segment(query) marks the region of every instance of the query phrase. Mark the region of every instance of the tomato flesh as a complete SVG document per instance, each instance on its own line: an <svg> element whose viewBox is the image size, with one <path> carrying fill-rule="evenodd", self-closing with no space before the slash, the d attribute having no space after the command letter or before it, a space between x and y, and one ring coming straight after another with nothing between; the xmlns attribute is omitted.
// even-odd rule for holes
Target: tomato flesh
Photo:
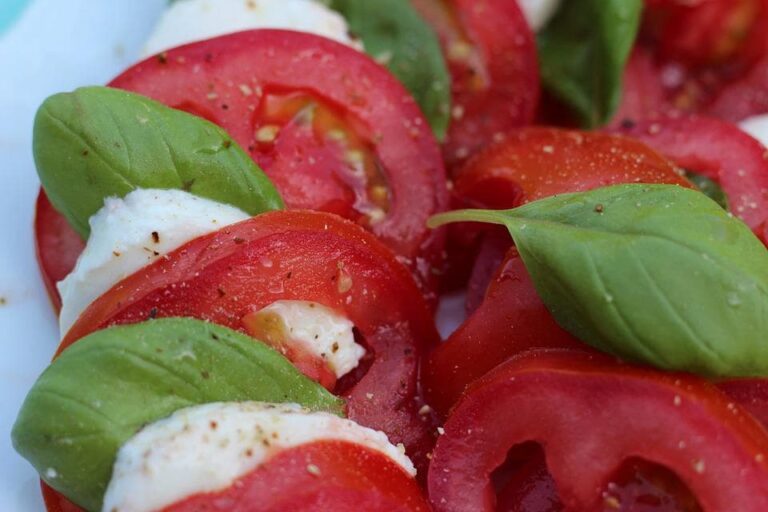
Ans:
<svg viewBox="0 0 768 512"><path fill-rule="evenodd" d="M414 5L437 32L452 77L452 118L444 148L444 157L449 169L454 169L470 156L509 130L531 123L535 117L540 93L537 55L535 39L517 3L504 0L414 0Z"/></svg>
<svg viewBox="0 0 768 512"><path fill-rule="evenodd" d="M87 308L62 341L59 352L85 335L110 325L133 323L161 317L193 317L247 332L242 318L279 300L299 300L317 302L341 314L353 323L372 359L364 375L356 375L357 381L345 386L349 417L361 424L384 431L394 443L403 442L418 467L424 468L434 438L429 420L418 413L422 405L416 379L421 354L439 341L431 313L408 271L382 243L358 225L327 213L291 210L266 213L191 241L117 284Z"/></svg>
<svg viewBox="0 0 768 512"><path fill-rule="evenodd" d="M671 471L687 487L679 488L675 482L663 485L660 493L670 492L685 502L688 489L702 510L757 512L768 508L768 465L764 455L768 445L768 433L752 418L707 382L690 376L631 367L599 355L565 351L535 351L504 363L473 385L454 408L437 443L429 475L429 496L437 512L466 510L493 511L496 500L490 480L492 472L505 460L509 448L533 440L544 446L546 462L566 510L604 510L607 487L625 461L638 458ZM643 494L634 478L615 481L631 495Z"/></svg>

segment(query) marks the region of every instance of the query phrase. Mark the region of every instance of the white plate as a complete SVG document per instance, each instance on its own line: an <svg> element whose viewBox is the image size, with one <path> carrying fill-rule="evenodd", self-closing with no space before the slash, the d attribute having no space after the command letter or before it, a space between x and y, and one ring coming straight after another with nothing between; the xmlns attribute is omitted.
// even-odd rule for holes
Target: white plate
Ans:
<svg viewBox="0 0 768 512"><path fill-rule="evenodd" d="M34 203L39 184L31 155L31 132L34 114L39 105L48 95L86 85L103 84L133 62L167 0L34 0L13 26L0 37L0 234L0 342L3 350L0 359L0 509L16 512L37 512L43 510L36 472L11 448L10 429L26 393L49 361L58 341L56 321L39 275L34 255L32 229ZM446 301L442 308L440 324L444 333L453 329L462 315L463 298L457 295Z"/></svg>
<svg viewBox="0 0 768 512"><path fill-rule="evenodd" d="M0 36L0 234L0 298L0 338L0 510L12 512L38 512L43 510L36 474L31 467L13 451L10 441L10 430L25 394L49 360L57 344L58 336L54 317L37 270L33 249L32 227L33 209L38 183L31 155L31 130L35 109L47 95L84 85L103 84L133 61L167 0L34 0L10 29Z"/></svg>

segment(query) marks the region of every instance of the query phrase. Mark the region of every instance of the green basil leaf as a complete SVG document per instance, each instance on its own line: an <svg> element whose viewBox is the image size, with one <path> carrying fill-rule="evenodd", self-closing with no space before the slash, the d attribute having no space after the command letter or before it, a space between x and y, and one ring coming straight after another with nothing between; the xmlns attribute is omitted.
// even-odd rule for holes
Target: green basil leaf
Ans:
<svg viewBox="0 0 768 512"><path fill-rule="evenodd" d="M576 112L585 127L593 128L608 121L618 106L621 96L623 71L638 30L642 8L642 0L581 0L564 2L553 19L538 35L538 47L542 82L547 89Z"/></svg>
<svg viewBox="0 0 768 512"><path fill-rule="evenodd" d="M305 377L282 355L263 344L230 329L193 319L172 318L154 320L139 324L109 328L82 339L63 352L40 377L27 396L13 429L12 436L15 449L34 466L46 482L76 503L92 511L100 510L104 493L108 484L118 449L143 426L168 416L176 410L198 404L225 401L295 402L312 409L342 414L343 403L319 385Z"/></svg>
<svg viewBox="0 0 768 512"><path fill-rule="evenodd" d="M89 233L88 219L103 206L104 199L111 196L123 197L136 188L181 189L199 196L235 206L252 215L282 207L282 200L270 181L246 153L220 128L205 120L132 93L104 87L89 87L50 97L42 104L36 116L34 128L33 151L40 180L54 207L65 216L72 227L85 238Z"/></svg>
<svg viewBox="0 0 768 512"><path fill-rule="evenodd" d="M507 226L541 297L559 324L584 342L625 359L647 363L663 369L688 371L712 377L768 376L768 351L765 334L768 330L768 252L748 227L701 193L675 186L634 184L608 187L582 193L550 197L509 211L472 210L438 215L431 225L457 221L484 221Z"/></svg>
<svg viewBox="0 0 768 512"><path fill-rule="evenodd" d="M323 2L344 16L351 32L362 40L367 53L387 67L411 93L420 106L438 139L443 141L449 124L451 95L450 78L437 35L415 10L408 0L327 0Z"/></svg>
<svg viewBox="0 0 768 512"><path fill-rule="evenodd" d="M727 196L719 184L713 180L702 174L699 174L692 171L685 171L686 178L691 182L704 194L719 204L726 212L729 208Z"/></svg>

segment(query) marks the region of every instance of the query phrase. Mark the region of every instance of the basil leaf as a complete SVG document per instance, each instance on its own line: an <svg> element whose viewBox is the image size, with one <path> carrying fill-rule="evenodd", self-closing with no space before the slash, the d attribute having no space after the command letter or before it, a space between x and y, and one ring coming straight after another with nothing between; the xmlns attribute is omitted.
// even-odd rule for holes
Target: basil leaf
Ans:
<svg viewBox="0 0 768 512"><path fill-rule="evenodd" d="M764 335L768 329L768 252L748 227L701 193L675 186L634 184L606 187L588 192L550 197L509 211L467 211L442 214L432 220L432 226L455 221L484 221L507 226L541 297L559 324L584 342L625 359L647 363L663 369L687 371L713 377L768 376L768 351Z"/></svg>
<svg viewBox="0 0 768 512"><path fill-rule="evenodd" d="M352 33L363 41L366 52L389 69L411 93L420 106L437 138L442 141L445 137L450 119L450 105L451 99L450 78L437 35L415 10L408 0L326 0L324 3L344 16Z"/></svg>
<svg viewBox="0 0 768 512"><path fill-rule="evenodd" d="M132 93L104 87L89 87L50 97L42 104L35 118L33 148L37 169L43 186L54 207L65 216L72 227L85 238L89 233L88 219L103 206L104 198L112 196L123 197L136 188L181 189L199 196L235 206L252 215L282 207L282 200L270 181L252 160L222 129L207 121Z"/></svg>
<svg viewBox="0 0 768 512"><path fill-rule="evenodd" d="M564 2L553 19L537 36L542 82L547 89L576 112L585 127L593 128L608 121L618 106L621 94L623 72L639 27L643 0L581 0Z"/></svg>
<svg viewBox="0 0 768 512"><path fill-rule="evenodd" d="M76 503L92 511L100 510L104 493L108 484L118 449L143 426L168 416L176 410L193 405L223 401L296 402L312 409L342 413L342 401L304 376L284 357L265 345L230 329L193 319L171 318L106 329L82 339L63 352L40 377L27 396L14 426L12 436L15 449L33 465L47 483Z"/></svg>
<svg viewBox="0 0 768 512"><path fill-rule="evenodd" d="M685 171L685 177L691 182L704 194L711 199L718 203L721 207L727 211L729 208L727 196L719 184L715 181L702 174L699 174L692 171Z"/></svg>

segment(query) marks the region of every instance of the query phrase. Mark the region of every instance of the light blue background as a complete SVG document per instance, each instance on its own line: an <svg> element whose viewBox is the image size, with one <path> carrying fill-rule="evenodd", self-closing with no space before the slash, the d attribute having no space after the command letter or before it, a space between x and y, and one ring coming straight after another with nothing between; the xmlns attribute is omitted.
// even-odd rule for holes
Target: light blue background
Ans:
<svg viewBox="0 0 768 512"><path fill-rule="evenodd" d="M25 5L29 3L29 0L3 0L0 4L0 34L2 34L17 18L23 9Z"/></svg>

